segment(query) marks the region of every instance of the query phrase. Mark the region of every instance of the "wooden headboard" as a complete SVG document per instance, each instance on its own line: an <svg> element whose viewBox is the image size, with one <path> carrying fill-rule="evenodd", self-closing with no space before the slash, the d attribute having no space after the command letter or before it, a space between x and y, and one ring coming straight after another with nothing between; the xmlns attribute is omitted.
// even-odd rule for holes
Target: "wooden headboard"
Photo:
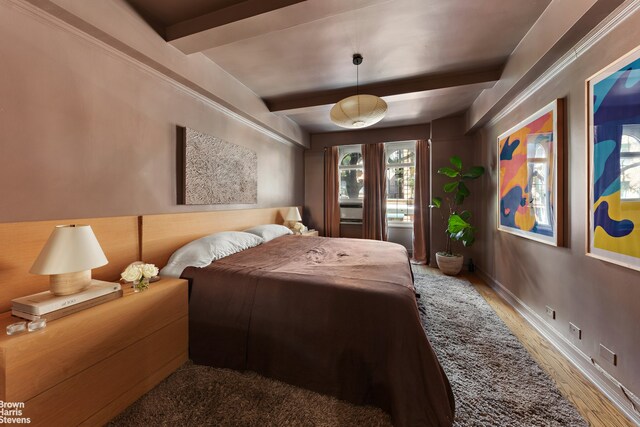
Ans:
<svg viewBox="0 0 640 427"><path fill-rule="evenodd" d="M0 313L11 309L11 300L18 297L44 291L49 288L48 276L33 275L28 272L56 225L65 224L90 224L109 262L107 265L92 271L94 278L102 280L115 281L119 278L119 273L130 263L139 258L139 231L138 227L139 217L135 216L25 222L9 223L0 223Z"/></svg>
<svg viewBox="0 0 640 427"><path fill-rule="evenodd" d="M92 270L93 277L100 280L117 281L120 273L129 263L140 259L163 267L172 253L181 246L197 238L219 231L236 231L260 224L274 223L282 224L289 207L253 209L154 215L38 221L7 223L0 223L0 313L11 310L11 299L47 290L49 287L48 276L30 274L29 270L56 225L65 224L90 224L109 262L106 266Z"/></svg>
<svg viewBox="0 0 640 427"><path fill-rule="evenodd" d="M143 262L152 263L161 268L165 265L173 252L190 241L219 231L239 231L260 224L282 224L289 207L282 207L278 208L250 209L239 210L151 215L142 216L141 241L141 253Z"/></svg>

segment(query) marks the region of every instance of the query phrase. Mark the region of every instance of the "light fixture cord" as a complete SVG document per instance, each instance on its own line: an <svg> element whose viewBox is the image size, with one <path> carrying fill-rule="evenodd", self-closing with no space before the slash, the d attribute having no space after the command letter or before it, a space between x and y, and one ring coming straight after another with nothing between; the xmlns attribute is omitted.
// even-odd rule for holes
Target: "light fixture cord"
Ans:
<svg viewBox="0 0 640 427"><path fill-rule="evenodd" d="M358 113L358 117L361 117L360 107L359 96L359 64L356 64L357 82L356 89L357 103Z"/></svg>
<svg viewBox="0 0 640 427"><path fill-rule="evenodd" d="M357 82L356 91L356 95L359 95L359 65L356 65L357 75Z"/></svg>

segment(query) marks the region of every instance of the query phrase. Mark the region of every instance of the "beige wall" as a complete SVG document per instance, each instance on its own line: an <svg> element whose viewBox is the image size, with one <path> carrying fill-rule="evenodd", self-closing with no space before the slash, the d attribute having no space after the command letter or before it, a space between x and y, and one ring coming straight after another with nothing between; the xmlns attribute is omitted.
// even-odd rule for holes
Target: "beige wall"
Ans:
<svg viewBox="0 0 640 427"><path fill-rule="evenodd" d="M304 196L304 208L303 221L310 228L314 228L318 230L320 235L324 235L324 150L318 149L313 150L313 145L310 150L306 150L304 154L304 171L305 175L304 180L305 189Z"/></svg>
<svg viewBox="0 0 640 427"><path fill-rule="evenodd" d="M157 73L165 76L196 92L207 100L214 101L250 123L267 129L278 137L308 148L308 133L287 117L270 113L263 100L219 66L201 54L186 55L166 42L145 22L125 0L82 1L74 0L11 0L21 8L48 17L55 16L57 25L64 27L72 26L72 31L78 30L98 40L117 54L123 54L135 59Z"/></svg>
<svg viewBox="0 0 640 427"><path fill-rule="evenodd" d="M252 127L217 110L167 78L143 68L127 57L101 46L87 37L44 20L30 12L0 2L0 57L2 61L0 84L0 195L0 222L13 221L242 208L301 205L303 201L303 149L276 141ZM175 125L188 126L256 151L258 156L258 205L176 206Z"/></svg>
<svg viewBox="0 0 640 427"><path fill-rule="evenodd" d="M474 249L474 258L481 269L508 289L544 319L546 304L556 310L557 320L548 320L550 325L632 391L636 396L640 394L640 310L640 272L635 271L585 256L586 238L587 175L586 158L587 142L585 118L585 80L595 73L635 47L640 39L640 14L636 13L590 49L493 127L484 127L477 136L478 144L477 161L489 166L490 174L482 182L484 198L477 200L482 216L482 234ZM553 247L505 233L496 231L496 140L497 136L553 100L565 97L568 128L566 145L567 169L565 175L567 196L566 247ZM598 347L601 343L618 354L618 366L613 366L599 356ZM572 322L582 329L583 339L578 341L569 334L568 323Z"/></svg>
<svg viewBox="0 0 640 427"><path fill-rule="evenodd" d="M465 170L474 164L474 153L476 149L473 138L462 134L465 124L465 116L457 116L433 121L432 126L430 155L431 159L431 198L438 196L443 197L445 194L442 188L445 183L449 182L448 178L437 173L438 168L450 166L449 158L455 155L461 157ZM436 266L435 253L446 250L446 238L445 229L447 228L448 208L431 209L430 264ZM461 208L470 211L472 215L471 223L475 226L479 225L479 218L475 211L474 200L479 197L478 192L481 188L480 182L470 180L467 184L471 192L471 196L467 198ZM470 254L470 249L466 248L461 243L453 241L452 246L453 252L464 254L466 264ZM478 234L484 232L479 228Z"/></svg>

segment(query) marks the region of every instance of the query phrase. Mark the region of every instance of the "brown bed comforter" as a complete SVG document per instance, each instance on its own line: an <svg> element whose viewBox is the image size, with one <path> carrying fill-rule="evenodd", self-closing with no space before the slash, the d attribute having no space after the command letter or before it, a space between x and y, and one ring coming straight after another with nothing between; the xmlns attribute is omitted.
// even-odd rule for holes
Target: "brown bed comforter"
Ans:
<svg viewBox="0 0 640 427"><path fill-rule="evenodd" d="M190 355L194 362L211 366L254 371L262 375L359 404L373 404L389 412L396 426L451 426L454 418L454 401L449 383L423 331L416 304L411 271L405 248L392 243L354 239L335 239L316 237L285 236L217 261L204 268L188 267L181 277L191 279L190 316Z"/></svg>

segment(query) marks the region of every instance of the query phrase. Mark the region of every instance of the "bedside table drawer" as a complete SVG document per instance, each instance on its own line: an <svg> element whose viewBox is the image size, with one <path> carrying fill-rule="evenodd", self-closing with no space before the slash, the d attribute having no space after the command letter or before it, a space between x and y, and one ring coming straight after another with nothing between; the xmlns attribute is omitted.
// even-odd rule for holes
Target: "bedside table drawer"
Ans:
<svg viewBox="0 0 640 427"><path fill-rule="evenodd" d="M24 414L36 425L76 425L110 406L119 407L116 412L107 412L106 422L165 377L187 359L188 343L188 283L182 279L164 278L145 291L136 294L127 288L123 297L50 322L44 330L12 336L0 337L0 378L4 379L0 393L0 400L12 402L25 402ZM16 320L6 316L2 321L3 325ZM130 398L123 400L119 397L126 395ZM119 398L124 406L116 404ZM140 384L148 387L142 391Z"/></svg>
<svg viewBox="0 0 640 427"><path fill-rule="evenodd" d="M188 317L182 318L166 326L108 358L103 360L28 401L25 405L25 413L32 418L34 425L52 426L64 419L64 425L102 425L126 408L141 395L145 393L186 361ZM106 409L96 412L93 405L97 402L110 402ZM159 372L162 376L154 382L146 380ZM59 400L62 395L73 396L72 399Z"/></svg>

